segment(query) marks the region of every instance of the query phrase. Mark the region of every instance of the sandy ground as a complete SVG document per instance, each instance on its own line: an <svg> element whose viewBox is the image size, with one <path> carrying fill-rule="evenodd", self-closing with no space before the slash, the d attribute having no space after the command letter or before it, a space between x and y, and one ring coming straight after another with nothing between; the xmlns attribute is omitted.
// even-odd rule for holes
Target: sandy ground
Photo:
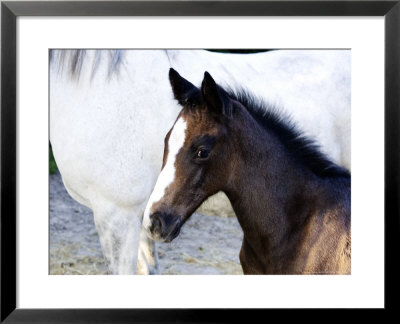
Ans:
<svg viewBox="0 0 400 324"><path fill-rule="evenodd" d="M194 214L183 227L179 236L172 243L158 243L158 250L161 274L243 274L238 257L243 234L235 217L219 217ZM81 205L72 199L66 191L61 180L59 173L50 176L50 274L66 274L70 275L89 274L107 274L107 269L102 256L101 249L91 210Z"/></svg>

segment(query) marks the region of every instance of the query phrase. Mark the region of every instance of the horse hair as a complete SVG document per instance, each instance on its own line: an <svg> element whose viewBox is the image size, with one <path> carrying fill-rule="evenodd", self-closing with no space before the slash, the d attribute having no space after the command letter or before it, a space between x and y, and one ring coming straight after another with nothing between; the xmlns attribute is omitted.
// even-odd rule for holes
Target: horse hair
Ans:
<svg viewBox="0 0 400 324"><path fill-rule="evenodd" d="M287 114L278 110L275 106L267 104L244 89L236 90L229 89L225 91L230 98L241 103L248 111L251 115L261 126L274 132L292 155L300 163L311 170L315 174L320 177L338 178L339 177L350 178L350 174L348 170L337 165L328 159L326 155L322 153L316 142L303 135L303 133Z"/></svg>
<svg viewBox="0 0 400 324"><path fill-rule="evenodd" d="M71 77L77 80L79 79L83 65L86 60L88 50L82 49L52 49L49 54L50 64L52 65L56 65L58 69L58 73L61 73L66 68ZM123 50L95 50L95 55L91 71L91 80L95 75L99 65L102 60L106 58L108 62L108 77L118 73L123 62Z"/></svg>

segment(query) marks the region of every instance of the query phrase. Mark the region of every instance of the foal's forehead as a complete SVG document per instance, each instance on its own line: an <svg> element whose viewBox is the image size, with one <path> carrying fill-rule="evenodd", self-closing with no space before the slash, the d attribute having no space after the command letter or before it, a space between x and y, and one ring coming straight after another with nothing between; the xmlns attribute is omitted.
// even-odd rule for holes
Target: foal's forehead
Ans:
<svg viewBox="0 0 400 324"><path fill-rule="evenodd" d="M183 109L180 116L184 119L187 125L188 133L188 137L193 133L199 133L203 132L210 131L217 128L218 124L215 119L209 111L209 110L202 107L200 107L193 109L187 108Z"/></svg>
<svg viewBox="0 0 400 324"><path fill-rule="evenodd" d="M185 119L181 114L177 119L168 136L169 136L168 141L171 143L178 142L176 141L181 142L185 139L186 135L187 124Z"/></svg>
<svg viewBox="0 0 400 324"><path fill-rule="evenodd" d="M215 135L217 132L216 124L213 121L205 112L200 110L196 111L183 109L179 115L175 123L166 137L166 141L169 149L178 145L180 145L180 149L181 148L186 145L190 145L193 139L198 137L200 135Z"/></svg>

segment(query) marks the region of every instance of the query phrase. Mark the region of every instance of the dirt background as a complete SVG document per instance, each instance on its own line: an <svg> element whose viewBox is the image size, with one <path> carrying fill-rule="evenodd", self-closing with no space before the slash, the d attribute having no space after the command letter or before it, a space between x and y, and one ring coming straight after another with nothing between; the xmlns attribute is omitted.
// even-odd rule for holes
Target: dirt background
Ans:
<svg viewBox="0 0 400 324"><path fill-rule="evenodd" d="M243 274L239 261L239 252L243 235L239 225L235 217L219 217L194 214L183 227L179 236L172 243L157 243L161 274L173 275L178 274ZM59 172L50 176L50 246L49 250L50 266L49 273L55 275L100 275L107 274L107 268L102 256L101 249L91 210L73 200L64 188Z"/></svg>

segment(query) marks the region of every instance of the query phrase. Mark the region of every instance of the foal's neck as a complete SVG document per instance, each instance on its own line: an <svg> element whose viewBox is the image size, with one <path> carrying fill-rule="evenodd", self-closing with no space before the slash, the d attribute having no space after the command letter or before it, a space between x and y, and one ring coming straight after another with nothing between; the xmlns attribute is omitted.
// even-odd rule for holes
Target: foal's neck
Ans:
<svg viewBox="0 0 400 324"><path fill-rule="evenodd" d="M285 258L288 263L290 258L295 253L296 247L300 242L303 236L301 232L308 219L316 214L317 210L321 208L321 199L325 199L329 192L327 188L330 182L321 179L293 158L276 134L268 131L250 116L247 111L240 109L236 112L238 123L232 125L232 133L235 152L240 152L239 157L232 162L232 174L225 191L231 202L244 233L244 241L257 257L262 256L263 260L259 260L265 272L285 271L276 267L283 266L280 261Z"/></svg>

